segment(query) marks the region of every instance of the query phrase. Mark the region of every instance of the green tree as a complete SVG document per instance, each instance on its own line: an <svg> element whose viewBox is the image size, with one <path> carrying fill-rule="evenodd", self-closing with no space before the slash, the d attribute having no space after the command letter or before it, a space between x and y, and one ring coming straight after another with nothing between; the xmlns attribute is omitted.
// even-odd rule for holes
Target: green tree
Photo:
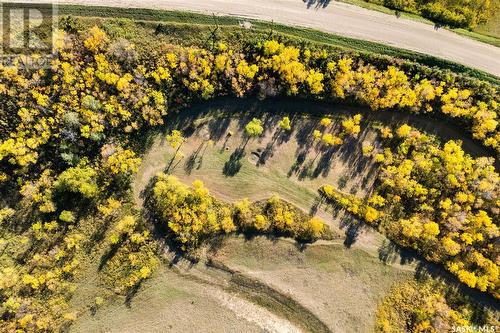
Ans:
<svg viewBox="0 0 500 333"><path fill-rule="evenodd" d="M75 221L75 217L72 211L63 210L60 215L59 218L61 221L68 223L72 223Z"/></svg>
<svg viewBox="0 0 500 333"><path fill-rule="evenodd" d="M291 129L291 122L288 116L286 116L282 118L282 119L278 124L281 129L286 131L290 131Z"/></svg>
<svg viewBox="0 0 500 333"><path fill-rule="evenodd" d="M89 199L95 198L99 192L99 188L96 181L97 175L97 171L93 168L82 163L81 162L78 166L69 168L60 174L54 184L54 188L59 191L66 192L78 193Z"/></svg>
<svg viewBox="0 0 500 333"><path fill-rule="evenodd" d="M184 137L182 132L178 130L173 130L166 138L170 146L174 149L179 150L181 146L185 141L185 137Z"/></svg>
<svg viewBox="0 0 500 333"><path fill-rule="evenodd" d="M246 135L250 138L255 138L261 136L264 130L261 120L257 119L258 118L253 118L245 127L245 131Z"/></svg>
<svg viewBox="0 0 500 333"><path fill-rule="evenodd" d="M174 169L178 164L184 157L184 155L180 152L179 151L182 145L186 140L186 138L184 137L182 132L178 130L173 130L166 138L169 145L174 149L175 149L175 152L170 161L167 167L167 170ZM173 163L176 159L179 162L172 168Z"/></svg>
<svg viewBox="0 0 500 333"><path fill-rule="evenodd" d="M322 126L327 127L332 123L332 119L325 117L321 119L320 124Z"/></svg>

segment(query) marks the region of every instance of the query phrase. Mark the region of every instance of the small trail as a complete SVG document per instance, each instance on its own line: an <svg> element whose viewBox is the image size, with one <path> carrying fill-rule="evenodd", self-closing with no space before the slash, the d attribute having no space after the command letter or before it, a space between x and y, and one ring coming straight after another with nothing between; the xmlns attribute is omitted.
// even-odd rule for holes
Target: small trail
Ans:
<svg viewBox="0 0 500 333"><path fill-rule="evenodd" d="M222 305L226 307L235 313L237 317L254 323L266 332L287 333L300 333L302 331L287 321L275 315L269 311L261 307L257 306L253 303L233 295L217 291L213 294L215 298L219 299Z"/></svg>
<svg viewBox="0 0 500 333"><path fill-rule="evenodd" d="M261 281L235 270L216 260L210 259L202 261L195 265L185 259L175 260L176 254L165 250L164 257L165 261L176 262L172 266L180 275L191 280L205 285L211 290L210 295L241 318L258 325L266 332L289 333L311 332L326 333L332 332L328 326L307 308L291 297Z"/></svg>

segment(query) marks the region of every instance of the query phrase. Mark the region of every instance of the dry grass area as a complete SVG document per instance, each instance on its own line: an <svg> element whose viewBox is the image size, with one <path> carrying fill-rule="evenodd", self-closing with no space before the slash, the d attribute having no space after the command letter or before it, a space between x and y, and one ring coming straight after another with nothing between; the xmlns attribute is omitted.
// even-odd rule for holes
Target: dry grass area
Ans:
<svg viewBox="0 0 500 333"><path fill-rule="evenodd" d="M143 157L143 161L133 184L135 199L138 204L142 203L141 193L157 173L167 170L184 182L189 184L196 179L202 180L213 195L221 199L232 202L245 198L256 201L269 198L275 193L308 212L315 204L318 197L317 188L327 183L336 185L349 192L362 196L369 194L376 176L373 163L362 155L362 144L374 144L375 133L373 129L367 128L360 134L358 139L349 139L341 146L326 153L315 148L312 142L312 131L319 127L320 116L300 114L298 108L287 110L288 105L274 104L282 110L271 112L247 100L235 110L220 109L216 106L200 116L196 107L191 113L185 112L171 121L172 128L183 129L188 139L179 150L185 157L179 161L173 160L175 152L167 143L162 133L154 138L151 146ZM254 117L261 119L264 124L265 132L260 138L247 141L244 132L244 126ZM290 115L293 124L291 133L280 133L277 123L286 115ZM320 209L318 213L324 218L332 220L331 214L327 214ZM331 116L339 120L342 114L353 114L347 111ZM240 109L247 107L244 114Z"/></svg>
<svg viewBox="0 0 500 333"><path fill-rule="evenodd" d="M443 140L458 139L463 141L464 150L474 156L486 156L490 153L465 135L461 129L451 124L422 117L392 112L373 112L341 106L335 106L290 99L261 101L249 99L218 99L183 111L178 115L172 115L167 121L165 132L154 136L143 158L142 165L133 183L134 194L137 203L141 204L141 193L155 175L166 170L187 183L201 179L214 195L228 201L235 201L246 197L253 200L265 199L276 193L307 211L315 201L318 187L324 184L333 184L345 191L361 196L369 194L376 176L373 160L362 156L362 144L375 144L376 131L367 125L379 122L394 124L408 123L429 133L439 134ZM357 138L347 139L344 144L326 153L318 152L311 143L313 130L318 128L321 117L330 114L339 126L339 118L356 114L363 114L362 131ZM165 135L172 129L182 129L187 136L187 140L180 149L185 158L180 161L172 161L175 152L165 140ZM258 139L252 139L245 145L244 127L254 116L264 122L265 134ZM292 131L286 135L279 135L277 124L285 114L292 118ZM238 150L244 146L244 152L239 157Z"/></svg>
<svg viewBox="0 0 500 333"><path fill-rule="evenodd" d="M239 237L226 239L212 258L243 276L255 279L275 293L279 293L286 301L278 303L258 288L250 291L233 282L234 278L225 271L206 266L203 262L194 265L182 260L171 267L167 264L163 265L130 302L120 298L113 298L105 304L93 315L89 312L79 319L71 329L75 332L215 332L237 331L250 332L308 332L306 318L312 315L332 332L372 332L375 312L378 303L393 283L413 278L413 265L381 264L376 254L356 248L347 249L341 244L317 244L301 250L289 239L273 240L261 236L250 240ZM296 310L290 314L285 313L297 301L305 310Z"/></svg>
<svg viewBox="0 0 500 333"><path fill-rule="evenodd" d="M72 327L72 332L114 332L118 333L127 332L229 332L233 331L250 332L262 332L262 328L256 324L242 319L240 315L223 305L223 299L228 296L219 289L185 278L167 267L162 267L142 288L128 305L124 299L114 299L97 311L95 315L88 313L77 321Z"/></svg>
<svg viewBox="0 0 500 333"><path fill-rule="evenodd" d="M412 265L382 265L377 256L357 248L346 249L342 244L314 245L309 247L304 251L298 251L293 243L284 241L273 242L263 237L248 241L239 238L228 240L226 244L217 254L217 258L227 265L253 277L290 296L309 309L334 332L373 332L374 318L377 305L393 283L413 278Z"/></svg>
<svg viewBox="0 0 500 333"><path fill-rule="evenodd" d="M406 122L431 132L438 132L446 139L459 138L463 134L450 125L429 124L416 117L394 116L389 113L363 114L362 132L357 139L349 139L344 145L327 153L317 151L309 144L312 131L317 128L321 115L330 113L335 120L358 112L345 107L331 107L295 101L275 102L244 100L233 103L223 99L170 116L165 132L143 137L140 143L145 149L142 165L133 183L134 198L139 208L143 202L142 194L157 173L167 170L187 184L200 178L215 197L229 201L235 201L246 197L252 200L266 199L275 193L306 211L320 216L336 231L345 233L345 239L329 242L321 242L302 248L289 239L250 238L236 237L226 238L216 249L212 249L202 261L193 265L183 259L174 263L170 252L165 253L165 263L131 300L111 296L94 315L87 311L71 329L76 332L263 332L325 332L372 332L377 305L392 285L415 276L426 265L392 245L383 235L343 215L339 215L318 204L317 188L327 182L359 196L370 194L376 176L372 163L361 155L362 144L377 144L375 132L368 124L379 121ZM79 292L74 300L74 304L89 304L100 288L91 267L80 282ZM165 134L172 129L182 129L188 139L179 150L185 157L179 161L173 160L174 151L165 140ZM260 138L246 142L242 128L254 117L262 119L266 133ZM293 131L287 135L277 133L277 124L284 115L292 117ZM473 141L464 140L464 147L473 154L482 152ZM218 265L207 265L206 258L210 258Z"/></svg>

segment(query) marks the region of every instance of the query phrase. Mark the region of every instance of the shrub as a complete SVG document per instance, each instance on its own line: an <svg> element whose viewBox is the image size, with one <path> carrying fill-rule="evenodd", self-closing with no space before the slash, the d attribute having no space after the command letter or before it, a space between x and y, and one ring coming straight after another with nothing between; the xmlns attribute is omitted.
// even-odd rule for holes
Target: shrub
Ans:
<svg viewBox="0 0 500 333"><path fill-rule="evenodd" d="M262 121L256 118L253 118L245 127L245 132L247 136L251 138L255 138L261 136L264 130L263 126L262 125Z"/></svg>
<svg viewBox="0 0 500 333"><path fill-rule="evenodd" d="M286 116L282 118L282 119L278 124L281 129L285 131L290 131L291 129L291 122L288 116Z"/></svg>
<svg viewBox="0 0 500 333"><path fill-rule="evenodd" d="M413 0L384 0L384 4L385 6L390 8L395 9L402 11L414 13L418 13L417 7L417 3Z"/></svg>
<svg viewBox="0 0 500 333"><path fill-rule="evenodd" d="M60 220L67 223L72 223L75 221L75 217L73 213L73 212L65 210L64 210L60 213L59 218Z"/></svg>
<svg viewBox="0 0 500 333"><path fill-rule="evenodd" d="M55 189L62 192L80 193L84 197L90 199L94 198L98 195L99 191L96 179L97 173L95 169L89 166L86 166L84 162L75 167L69 168L60 174L54 184Z"/></svg>

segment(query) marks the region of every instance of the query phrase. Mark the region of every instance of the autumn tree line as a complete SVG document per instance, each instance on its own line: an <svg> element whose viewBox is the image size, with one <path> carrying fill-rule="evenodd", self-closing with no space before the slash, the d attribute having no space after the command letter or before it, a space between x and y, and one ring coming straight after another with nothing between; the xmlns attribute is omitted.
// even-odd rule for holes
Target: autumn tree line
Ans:
<svg viewBox="0 0 500 333"><path fill-rule="evenodd" d="M378 181L374 192L369 198L361 198L341 192L332 185L326 185L320 188L320 193L331 202L370 224L376 226L391 239L403 246L415 249L429 261L441 263L462 282L473 288L488 292L500 299L500 282L499 271L500 249L497 244L500 235L498 226L500 179L494 165L494 158L480 157L475 159L463 151L460 141L451 141L441 144L437 138L404 124L396 129L381 125L378 129L382 146L375 149L364 149L364 154L378 164Z"/></svg>
<svg viewBox="0 0 500 333"><path fill-rule="evenodd" d="M380 4L392 9L420 15L433 21L439 24L454 27L467 28L472 29L492 19L496 10L500 9L500 3L495 0L477 0L475 1L461 0L373 0L366 0L369 2Z"/></svg>
<svg viewBox="0 0 500 333"><path fill-rule="evenodd" d="M493 330L499 323L494 313L486 312L479 307L475 306L463 295L456 290L449 288L443 283L427 279L421 281L407 281L396 283L387 294L377 308L375 332L388 333L411 332L428 332L435 333L452 331L458 327L480 327L484 330Z"/></svg>
<svg viewBox="0 0 500 333"><path fill-rule="evenodd" d="M394 109L417 113L436 113L445 119L455 119L469 130L474 138L482 141L484 145L500 151L498 129L498 87L482 84L475 89L462 87L449 76L449 82L422 77L418 74L411 76L395 66L380 69L370 64L350 58L332 59L333 55L321 50L302 49L272 40L257 43L245 54L231 50L222 42L213 50L168 45L160 58L148 61L138 58L133 46L122 40L112 43L102 29L95 27L90 31L80 36L62 34L58 56L49 69L25 71L15 66L0 67L2 81L0 88L2 99L0 158L8 168L0 173L0 179L7 179L14 169L25 169L34 165L41 159L53 159L55 153L63 165L74 165L81 156L77 154L104 144L107 138L126 135L146 126L160 125L169 107L179 107L195 99L206 99L225 94L241 96L257 93L263 97L281 94L308 96L320 99L345 100L368 106L373 110Z"/></svg>
<svg viewBox="0 0 500 333"><path fill-rule="evenodd" d="M174 176L161 173L157 177L152 192L153 208L160 217L168 232L183 250L192 250L199 246L204 241L212 239L218 235L235 233L260 234L291 237L302 242L310 242L320 239L330 239L333 235L328 226L320 219L316 217L310 217L299 209L275 195L266 201L260 202L250 202L247 198L232 204L224 203L210 195L208 190L200 180L194 181L191 188L183 184Z"/></svg>
<svg viewBox="0 0 500 333"><path fill-rule="evenodd" d="M110 289L123 294L149 277L156 266L154 243L141 217L133 208L129 198L130 180L142 161L131 145L131 136L152 127L162 125L167 111L179 109L193 102L222 95L249 96L295 95L331 101L344 101L367 106L374 110L395 109L405 112L428 113L459 122L472 136L498 152L500 148L497 128L498 88L485 82L464 81L451 74L400 68L395 61L391 67L368 63L357 57L338 56L323 49L286 44L273 40L256 41L235 50L222 42L209 49L174 45L160 45L159 57L144 57L125 39L111 40L102 29L96 27L77 33L59 32L55 45L57 52L49 67L39 68L23 67L26 60L21 57L12 65L0 65L0 190L2 194L0 222L5 243L0 274L1 331L51 331L68 325L79 313L68 313L68 302L75 288L75 278L85 252L97 245L104 254L100 265ZM498 286L491 269L495 251L486 245L495 232L481 229L494 219L490 202L498 197L486 187L477 187L477 179L492 177L485 160L480 164L465 157L448 171L456 177L442 177L437 193L426 183L428 203L434 210L417 211L412 205L400 217L412 225L414 215L422 216L422 223L435 222L441 230L427 242L440 249L441 235L454 242L448 244L452 251L443 254L443 262L461 274L472 285L494 292ZM274 206L240 203L240 207L221 204L209 196L199 183L194 188L172 187L172 194L180 193L173 203L167 201L160 205L174 208L178 215L164 217L178 242L189 247L212 234L244 230L278 232L300 239L320 238L324 227L321 221L298 218L300 213L279 199ZM404 153L410 161L414 151L413 146L406 151L392 151L392 160L384 155L380 163L390 171L401 163ZM392 188L388 184L379 195L399 194L402 203L407 200L406 186L417 186L411 179ZM342 135L359 132L359 116L344 120ZM326 146L338 144L343 138L318 131L318 139ZM421 152L428 158L444 159L434 147ZM463 219L456 216L455 208L457 203L470 208ZM470 228L470 239L462 240L462 227L478 224L482 227ZM418 247L421 242L420 235L407 240ZM190 216L191 224L186 225L177 216ZM283 119L280 127L290 128L290 120ZM205 206L213 208L213 215L202 213ZM252 134L259 126L255 122L247 131ZM470 179L466 186L475 186L470 191L459 182ZM458 199L453 195L459 189L466 194ZM438 168L440 162L420 168ZM450 227L440 226L450 219ZM464 223L477 215L475 222ZM439 200L444 206L433 206Z"/></svg>

